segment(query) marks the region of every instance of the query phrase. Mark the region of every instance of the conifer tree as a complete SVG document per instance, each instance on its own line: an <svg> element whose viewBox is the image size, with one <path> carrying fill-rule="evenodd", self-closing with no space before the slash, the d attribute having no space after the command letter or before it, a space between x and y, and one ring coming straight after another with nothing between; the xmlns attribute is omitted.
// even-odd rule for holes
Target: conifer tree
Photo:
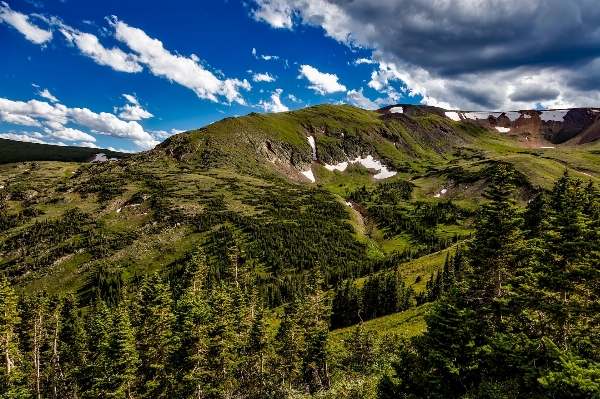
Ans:
<svg viewBox="0 0 600 399"><path fill-rule="evenodd" d="M86 345L87 338L82 318L79 314L76 298L71 294L67 294L62 301L60 320L60 326L58 338L58 351L60 356L61 366L61 371L59 389L59 396L63 398L73 399L77 398L80 390L80 385L79 380L85 370L85 365L88 360L88 353Z"/></svg>
<svg viewBox="0 0 600 399"><path fill-rule="evenodd" d="M107 397L123 399L131 399L135 397L135 385L138 372L138 367L140 363L137 350L135 344L135 337L134 330L130 322L126 307L122 303L116 310L114 317L114 326L109 338L108 353L110 376L110 387Z"/></svg>
<svg viewBox="0 0 600 399"><path fill-rule="evenodd" d="M489 189L483 196L490 202L483 205L476 221L476 229L473 240L468 249L468 255L476 281L471 297L474 301L490 306L494 298L499 298L502 294L502 285L504 280L511 275L517 255L523 243L521 231L522 220L519 215L519 209L514 198L515 187L512 183L513 173L506 165L499 165L498 170ZM501 312L497 309L494 311L497 324L501 319Z"/></svg>
<svg viewBox="0 0 600 399"><path fill-rule="evenodd" d="M23 360L18 347L18 343L17 327L20 322L19 311L17 307L17 296L5 277L0 274L0 350L2 358L1 362L2 368L0 372L0 397L5 398L15 398L24 399L30 397L27 392L25 380L25 372L23 369Z"/></svg>
<svg viewBox="0 0 600 399"><path fill-rule="evenodd" d="M175 343L172 328L175 317L172 307L173 303L168 284L164 283L158 274L154 274L145 280L141 288L137 304L139 313L136 318L138 335L137 340L139 347L139 355L141 362L140 370L141 378L140 384L142 397L160 397L167 394L170 388L169 367L169 360L175 348Z"/></svg>

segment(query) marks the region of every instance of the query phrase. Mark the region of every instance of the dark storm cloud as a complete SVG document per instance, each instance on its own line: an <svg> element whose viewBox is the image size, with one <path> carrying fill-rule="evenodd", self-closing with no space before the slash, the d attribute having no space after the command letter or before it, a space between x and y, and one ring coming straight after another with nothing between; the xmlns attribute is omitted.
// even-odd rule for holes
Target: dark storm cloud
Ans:
<svg viewBox="0 0 600 399"><path fill-rule="evenodd" d="M560 91L556 89L536 86L527 86L520 88L516 91L509 95L509 97L512 101L519 102L539 102L557 99L556 98L560 95Z"/></svg>
<svg viewBox="0 0 600 399"><path fill-rule="evenodd" d="M544 101L551 107L579 106L600 103L600 3L595 0L294 0L254 0L253 16L278 28L293 29L293 25L306 24L322 27L327 35L350 46L374 49L372 59L380 68L372 72L370 87L382 93L389 92L392 83L404 84L410 95L421 95L423 103L448 107L476 107L500 109L507 107L535 107L537 102Z"/></svg>
<svg viewBox="0 0 600 399"><path fill-rule="evenodd" d="M356 26L351 30L358 43L376 48L443 76L486 70L499 70L526 65L550 66L579 64L600 56L600 5L597 0L507 0L503 1L481 0L430 0L426 1L404 0L358 0L354 1L338 0L328 0L344 10ZM313 14L310 18L316 21L318 14Z"/></svg>

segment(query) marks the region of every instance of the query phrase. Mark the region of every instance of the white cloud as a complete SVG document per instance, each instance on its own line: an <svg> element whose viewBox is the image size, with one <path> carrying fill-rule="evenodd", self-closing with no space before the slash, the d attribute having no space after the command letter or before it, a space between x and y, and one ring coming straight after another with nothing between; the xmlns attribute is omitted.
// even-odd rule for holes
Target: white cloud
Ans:
<svg viewBox="0 0 600 399"><path fill-rule="evenodd" d="M261 58L264 60L269 60L273 59L274 60L278 60L279 58L279 56L267 55L260 55L260 59ZM255 48L252 48L252 55L257 59L259 59L259 57Z"/></svg>
<svg viewBox="0 0 600 399"><path fill-rule="evenodd" d="M95 144L91 142L79 142L81 143L77 143L76 146L81 147L94 148L98 149L102 148L100 147Z"/></svg>
<svg viewBox="0 0 600 399"><path fill-rule="evenodd" d="M132 104L127 104L122 107L116 108L114 112L121 111L118 115L121 119L130 120L138 120L150 118L155 116L149 112L141 107L137 99L134 95L124 94L122 95Z"/></svg>
<svg viewBox="0 0 600 399"><path fill-rule="evenodd" d="M286 97L288 98L292 101L296 103L300 103L303 101L297 98L292 94L290 94Z"/></svg>
<svg viewBox="0 0 600 399"><path fill-rule="evenodd" d="M113 147L108 147L107 149L110 151L125 153L134 154L138 152L131 150L126 150L121 148L117 149L116 149Z"/></svg>
<svg viewBox="0 0 600 399"><path fill-rule="evenodd" d="M2 2L0 5L0 21L9 24L25 36L26 39L36 44L42 44L52 39L52 31L43 30L30 22L28 16L12 10L6 2Z"/></svg>
<svg viewBox="0 0 600 399"><path fill-rule="evenodd" d="M265 21L275 28L284 28L291 29L293 25L292 22L292 18L293 8L288 2L275 0L256 0L259 8L251 13L256 21L262 20Z"/></svg>
<svg viewBox="0 0 600 399"><path fill-rule="evenodd" d="M37 88L41 87L40 86L34 83L32 83L32 86Z"/></svg>
<svg viewBox="0 0 600 399"><path fill-rule="evenodd" d="M59 100L49 92L49 91L47 88L40 92L38 92L38 95L51 101L52 102L58 102Z"/></svg>
<svg viewBox="0 0 600 399"><path fill-rule="evenodd" d="M53 139L69 141L84 141L95 142L96 138L88 134L79 130L71 128L63 128L62 130L58 130L50 132L46 137L50 139Z"/></svg>
<svg viewBox="0 0 600 399"><path fill-rule="evenodd" d="M5 122L15 124L26 126L42 127L41 123L26 115L15 114L5 111L0 110L0 119Z"/></svg>
<svg viewBox="0 0 600 399"><path fill-rule="evenodd" d="M115 30L115 37L124 43L132 50L137 53L136 61L146 65L153 74L167 78L193 90L199 98L208 99L214 102L218 102L217 95L224 96L228 103L235 102L244 105L245 101L241 95L239 89L251 90L251 85L247 80L229 79L221 80L193 59L173 54L164 48L161 41L149 37L145 32L140 29L132 27L114 17L110 22Z"/></svg>
<svg viewBox="0 0 600 399"><path fill-rule="evenodd" d="M268 73L258 73L254 74L252 79L253 79L254 82L272 82L276 80L276 78L271 75L267 72Z"/></svg>
<svg viewBox="0 0 600 399"><path fill-rule="evenodd" d="M139 103L135 95L123 94L123 97L129 102L135 105L139 105Z"/></svg>
<svg viewBox="0 0 600 399"><path fill-rule="evenodd" d="M117 71L132 73L140 72L144 69L137 61L135 56L127 53L116 47L108 49L103 46L95 35L88 33L84 33L69 27L62 25L61 31L70 43L75 44L80 51L85 55L93 59L97 64L109 66Z"/></svg>
<svg viewBox="0 0 600 399"><path fill-rule="evenodd" d="M281 103L280 96L283 91L282 89L276 89L276 91L272 93L271 97L271 101L267 101L261 100L257 105L263 108L265 112L282 112L289 111L289 108Z"/></svg>
<svg viewBox="0 0 600 399"><path fill-rule="evenodd" d="M61 142L47 142L30 136L26 134L4 133L0 134L0 138L5 139L23 142L54 145L65 146L65 144Z"/></svg>
<svg viewBox="0 0 600 399"><path fill-rule="evenodd" d="M369 110L374 110L380 108L378 104L365 97L363 93L363 88L357 91L353 90L347 91L347 96L348 100L354 105L361 108Z"/></svg>
<svg viewBox="0 0 600 399"><path fill-rule="evenodd" d="M367 64L374 64L374 61L370 59L364 58L359 58L353 62L354 65Z"/></svg>
<svg viewBox="0 0 600 399"><path fill-rule="evenodd" d="M93 112L86 108L68 108L61 104L51 104L35 100L31 100L27 102L9 100L4 98L0 98L0 114L5 122L15 123L17 117L22 122L36 121L39 126L43 125L48 137L53 137L65 140L95 141L93 136L75 129L64 127L69 121L88 128L94 133L133 140L134 144L143 149L151 149L159 143L135 121L125 121L112 114L104 112L98 113Z"/></svg>
<svg viewBox="0 0 600 399"><path fill-rule="evenodd" d="M164 130L152 131L148 131L158 140L163 140L173 135L178 134L184 132L184 130L181 130L173 128L170 132Z"/></svg>
<svg viewBox="0 0 600 399"><path fill-rule="evenodd" d="M69 115L75 124L87 127L94 133L133 140L135 145L143 149L151 149L159 143L148 133L144 131L141 125L134 121L125 122L114 115L106 112L97 113L93 112L86 108L70 108Z"/></svg>
<svg viewBox="0 0 600 399"><path fill-rule="evenodd" d="M312 85L307 87L322 95L329 94L341 91L346 91L346 87L338 82L338 77L334 74L324 73L320 72L315 68L309 65L301 65L299 78L306 77Z"/></svg>

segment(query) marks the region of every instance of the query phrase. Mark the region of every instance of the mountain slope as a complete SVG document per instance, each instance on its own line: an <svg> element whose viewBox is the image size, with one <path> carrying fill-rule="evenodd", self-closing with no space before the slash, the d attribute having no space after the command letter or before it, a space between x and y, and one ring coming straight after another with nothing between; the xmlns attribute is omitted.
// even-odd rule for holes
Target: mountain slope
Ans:
<svg viewBox="0 0 600 399"><path fill-rule="evenodd" d="M138 275L157 270L176 275L182 263L200 247L207 255L213 277L222 279L232 257L239 256L261 282L263 298L274 307L289 298L305 277L304 272L318 262L325 268L327 283L334 284L350 276L360 276L447 247L471 232L472 210L480 201L490 175L498 165L508 164L521 175L519 197L524 204L538 187L550 187L566 167L580 178L598 180L600 169L594 149L568 142L555 149L524 150L521 137L490 130L484 123L474 119L454 120L439 108L401 105L371 112L348 106L323 105L290 112L225 119L200 129L173 136L153 150L112 162L93 164L44 162L0 166L0 242L0 268L10 279L29 290L78 291L84 299L98 291L115 295L122 283L135 282ZM385 223L386 206L402 206L394 216L406 221L408 228L400 231ZM422 230L419 223L429 212L442 212L448 216ZM429 269L417 275L428 278Z"/></svg>

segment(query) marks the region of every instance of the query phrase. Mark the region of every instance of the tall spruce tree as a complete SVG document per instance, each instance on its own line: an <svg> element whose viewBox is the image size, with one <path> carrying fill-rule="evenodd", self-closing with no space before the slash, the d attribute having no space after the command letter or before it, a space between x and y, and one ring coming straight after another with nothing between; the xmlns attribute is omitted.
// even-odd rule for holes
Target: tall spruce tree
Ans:
<svg viewBox="0 0 600 399"><path fill-rule="evenodd" d="M522 220L519 214L519 209L514 198L515 187L512 183L513 173L505 164L499 165L490 187L483 196L490 201L483 205L476 220L474 237L468 248L467 253L476 280L472 287L471 299L477 303L489 308L495 298L499 298L502 294L502 284L511 273L518 253L523 244L523 240L521 230ZM497 309L493 311L497 324L501 319L501 311Z"/></svg>
<svg viewBox="0 0 600 399"><path fill-rule="evenodd" d="M25 371L23 365L23 359L19 350L19 338L17 332L17 327L21 321L17 304L17 296L5 277L0 274L0 350L2 358L2 368L0 372L0 397L8 399L21 399L30 398L27 390L25 378Z"/></svg>

